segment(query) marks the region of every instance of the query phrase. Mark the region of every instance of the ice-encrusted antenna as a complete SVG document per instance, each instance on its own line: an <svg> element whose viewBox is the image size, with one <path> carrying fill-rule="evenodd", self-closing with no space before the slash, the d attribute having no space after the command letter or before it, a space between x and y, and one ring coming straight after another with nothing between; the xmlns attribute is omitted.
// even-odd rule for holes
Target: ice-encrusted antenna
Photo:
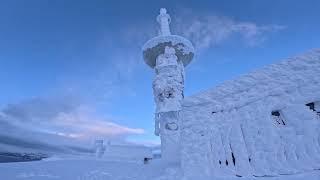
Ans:
<svg viewBox="0 0 320 180"><path fill-rule="evenodd" d="M175 51L179 61L183 63L184 66L186 66L190 63L193 58L194 54L194 48L191 42L188 40L178 35L172 35L170 30L170 26L171 18L166 9L161 7L160 12L160 13L156 18L160 28L159 35L151 39L145 43L142 49L143 51L143 57L147 65L149 65L151 68L155 68L156 62L156 60L159 55L164 53L165 47L169 47L174 48Z"/></svg>
<svg viewBox="0 0 320 180"><path fill-rule="evenodd" d="M171 21L170 15L168 13L167 15L167 10L165 8L161 8L160 10L160 14L157 16L157 20L160 26L160 36L166 36L171 35L170 29L169 25Z"/></svg>

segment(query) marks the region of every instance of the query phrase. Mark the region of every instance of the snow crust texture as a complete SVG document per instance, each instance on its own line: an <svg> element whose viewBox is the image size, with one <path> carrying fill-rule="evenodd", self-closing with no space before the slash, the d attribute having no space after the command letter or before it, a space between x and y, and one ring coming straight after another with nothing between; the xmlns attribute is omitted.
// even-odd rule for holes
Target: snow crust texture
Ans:
<svg viewBox="0 0 320 180"><path fill-rule="evenodd" d="M214 176L236 175L241 176L273 176L299 173L320 168L320 120L319 116L320 88L320 48L305 54L266 67L225 83L215 88L187 98L183 101L181 139L182 169L186 179L204 179Z"/></svg>
<svg viewBox="0 0 320 180"><path fill-rule="evenodd" d="M153 161L148 164L146 164L135 162L117 162L92 159L86 159L77 157L76 159L65 159L45 161L18 163L0 163L0 179L3 180L184 180L181 173L180 169L168 166L158 161ZM240 180L238 179L245 180L319 180L320 171L312 171L310 172L301 173L293 175L284 175L276 177L253 177L241 178L234 176L217 177L208 179L192 179L195 180Z"/></svg>

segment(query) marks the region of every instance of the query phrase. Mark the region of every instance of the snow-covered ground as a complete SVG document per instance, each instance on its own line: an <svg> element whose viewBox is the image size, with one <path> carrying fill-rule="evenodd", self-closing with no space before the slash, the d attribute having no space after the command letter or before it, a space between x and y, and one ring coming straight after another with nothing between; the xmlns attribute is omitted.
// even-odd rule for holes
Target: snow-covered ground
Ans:
<svg viewBox="0 0 320 180"><path fill-rule="evenodd" d="M12 163L4 163L0 164L0 180L16 180L21 179L44 180L50 179L69 180L106 180L110 179L114 180L151 179L155 176L159 176L160 172L157 171L159 163L147 164L143 164L143 162L121 162L100 160L93 158L85 158L87 159L79 158L73 158L63 159L55 158L55 159L39 161L30 162Z"/></svg>
<svg viewBox="0 0 320 180"><path fill-rule="evenodd" d="M143 164L143 162L109 161L92 158L80 158L74 157L72 158L53 158L46 160L30 162L12 163L0 163L0 180L20 180L24 179L33 180L52 180L50 179L59 180L176 180L183 179L183 177L179 170L179 169L162 164L160 160L155 160L147 164ZM246 179L271 180L320 180L320 171L310 171L308 172L292 175L286 175L275 177L242 177L240 178L235 176L223 177L215 177L214 179L228 180L237 179L248 180Z"/></svg>

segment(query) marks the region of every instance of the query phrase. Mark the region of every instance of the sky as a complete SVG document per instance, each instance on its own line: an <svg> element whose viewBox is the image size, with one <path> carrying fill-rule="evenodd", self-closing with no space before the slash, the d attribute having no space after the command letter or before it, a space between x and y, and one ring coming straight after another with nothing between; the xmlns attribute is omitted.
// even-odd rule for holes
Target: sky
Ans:
<svg viewBox="0 0 320 180"><path fill-rule="evenodd" d="M155 108L152 92L152 82L155 72L145 64L142 58L141 48L147 40L157 35L159 27L155 19L162 7L166 7L172 19L170 26L172 34L180 35L190 40L196 48L195 57L186 69L185 95L189 96L210 88L246 73L320 46L319 0L300 1L296 0L269 1L265 0L259 1L248 0L240 1L193 0L175 1L164 0L158 1L141 0L133 1L96 0L88 1L11 0L0 2L0 119L2 142L5 137L23 138L26 133L29 138L45 139L53 136L52 141L61 142L61 138L74 140L78 143L91 143L95 139L103 138L116 142L126 142L150 145L159 144L159 138L153 135L154 122L153 118Z"/></svg>

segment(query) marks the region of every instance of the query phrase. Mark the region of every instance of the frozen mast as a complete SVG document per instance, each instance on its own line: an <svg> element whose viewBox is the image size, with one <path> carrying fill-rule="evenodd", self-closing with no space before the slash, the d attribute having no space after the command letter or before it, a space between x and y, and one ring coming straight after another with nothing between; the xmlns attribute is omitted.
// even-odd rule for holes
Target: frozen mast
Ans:
<svg viewBox="0 0 320 180"><path fill-rule="evenodd" d="M169 24L171 21L171 19L169 13L168 15L166 10L165 8L161 8L160 10L160 14L158 15L157 20L160 25L160 35L164 36L171 35Z"/></svg>
<svg viewBox="0 0 320 180"><path fill-rule="evenodd" d="M181 116L180 118L181 104L184 97L183 91L184 89L184 67L190 63L194 55L194 49L190 41L180 36L175 35L171 35L169 24L171 20L170 16L167 13L166 9L162 8L157 18L157 20L160 26L160 31L159 36L153 38L146 43L143 48L143 54L145 62L152 68L155 69L156 75L153 82L153 92L156 105L155 120L155 134L161 136L161 150L163 159L170 162L179 162L180 143L180 126Z"/></svg>

